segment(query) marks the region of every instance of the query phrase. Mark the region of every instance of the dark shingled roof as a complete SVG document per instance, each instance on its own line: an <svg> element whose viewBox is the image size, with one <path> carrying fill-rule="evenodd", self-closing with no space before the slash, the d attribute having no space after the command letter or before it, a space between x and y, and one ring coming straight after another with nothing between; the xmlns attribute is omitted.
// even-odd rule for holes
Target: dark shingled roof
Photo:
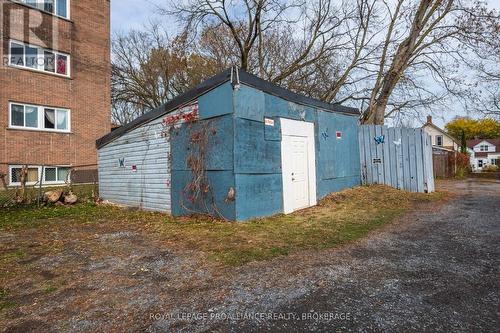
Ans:
<svg viewBox="0 0 500 333"><path fill-rule="evenodd" d="M231 73L232 69L228 69L206 80L187 92L178 96L165 104L139 117L133 121L114 130L96 141L97 148L101 148L108 143L143 124L174 111L180 107L194 100L205 93L217 87L222 84L231 80ZM337 113L340 113L355 116L359 116L360 114L358 109L335 104L328 103L298 94L278 86L268 81L259 78L243 70L239 69L238 71L240 83L244 84L265 92L298 104L306 105ZM232 78L234 83L235 77Z"/></svg>

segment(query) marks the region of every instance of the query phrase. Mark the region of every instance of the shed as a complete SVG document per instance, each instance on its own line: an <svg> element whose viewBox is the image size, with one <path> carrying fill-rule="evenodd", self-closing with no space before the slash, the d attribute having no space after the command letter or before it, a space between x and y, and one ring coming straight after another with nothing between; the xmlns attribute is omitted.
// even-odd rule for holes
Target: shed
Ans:
<svg viewBox="0 0 500 333"><path fill-rule="evenodd" d="M197 213L208 213L239 221L281 213L288 213L314 205L327 194L360 184L360 158L358 140L358 110L340 105L327 103L294 93L239 69L229 69L201 83L195 88L97 140L100 196L105 200L129 206L171 213L176 216Z"/></svg>

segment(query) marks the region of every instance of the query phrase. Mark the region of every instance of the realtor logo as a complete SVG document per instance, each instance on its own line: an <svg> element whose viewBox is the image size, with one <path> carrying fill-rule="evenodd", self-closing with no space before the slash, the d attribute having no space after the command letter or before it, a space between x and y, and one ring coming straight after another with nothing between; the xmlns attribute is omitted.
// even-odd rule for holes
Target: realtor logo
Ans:
<svg viewBox="0 0 500 333"><path fill-rule="evenodd" d="M10 64L9 58L12 56L16 57L21 54L18 49L12 50L3 50L4 47L11 48L12 43L20 42L24 47L22 55L24 56L22 65L27 67L34 66L39 62L43 61L44 55L43 50L58 50L59 32L58 16L55 11L57 7L53 2L41 2L1 1L0 6L0 40L4 40L8 39L10 43L0 43L0 50L3 56L2 65L6 66ZM66 9L66 14L69 14L68 9ZM31 65L26 59L29 58ZM54 15L45 14L50 13Z"/></svg>

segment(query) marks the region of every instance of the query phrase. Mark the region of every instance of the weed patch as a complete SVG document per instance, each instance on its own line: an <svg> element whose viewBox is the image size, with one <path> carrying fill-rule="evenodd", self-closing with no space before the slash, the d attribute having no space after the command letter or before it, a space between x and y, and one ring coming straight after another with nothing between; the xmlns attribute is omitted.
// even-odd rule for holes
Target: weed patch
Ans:
<svg viewBox="0 0 500 333"><path fill-rule="evenodd" d="M14 307L15 305L15 303L8 301L8 294L6 290L2 288L0 288L0 311L6 310Z"/></svg>

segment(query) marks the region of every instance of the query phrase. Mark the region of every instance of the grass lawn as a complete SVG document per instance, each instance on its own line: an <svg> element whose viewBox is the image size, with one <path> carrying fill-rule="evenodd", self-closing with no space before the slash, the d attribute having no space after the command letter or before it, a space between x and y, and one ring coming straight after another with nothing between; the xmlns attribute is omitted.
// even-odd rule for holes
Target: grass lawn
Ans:
<svg viewBox="0 0 500 333"><path fill-rule="evenodd" d="M310 208L288 215L281 215L239 223L216 221L204 217L174 218L165 214L126 209L117 207L91 204L80 204L68 207L62 206L3 209L0 219L0 232L21 233L28 228L39 228L41 232L50 232L55 226L69 230L76 227L109 224L118 224L120 228L133 227L176 249L182 249L206 252L210 258L222 264L235 266L258 260L263 260L305 249L326 249L361 238L371 231L391 221L419 203L437 201L444 198L445 193L419 194L404 192L384 186L366 186L335 193L322 200L318 206ZM0 258L0 264L4 265L14 258L22 257L23 253L20 249ZM2 301L2 290L0 290L0 304Z"/></svg>

